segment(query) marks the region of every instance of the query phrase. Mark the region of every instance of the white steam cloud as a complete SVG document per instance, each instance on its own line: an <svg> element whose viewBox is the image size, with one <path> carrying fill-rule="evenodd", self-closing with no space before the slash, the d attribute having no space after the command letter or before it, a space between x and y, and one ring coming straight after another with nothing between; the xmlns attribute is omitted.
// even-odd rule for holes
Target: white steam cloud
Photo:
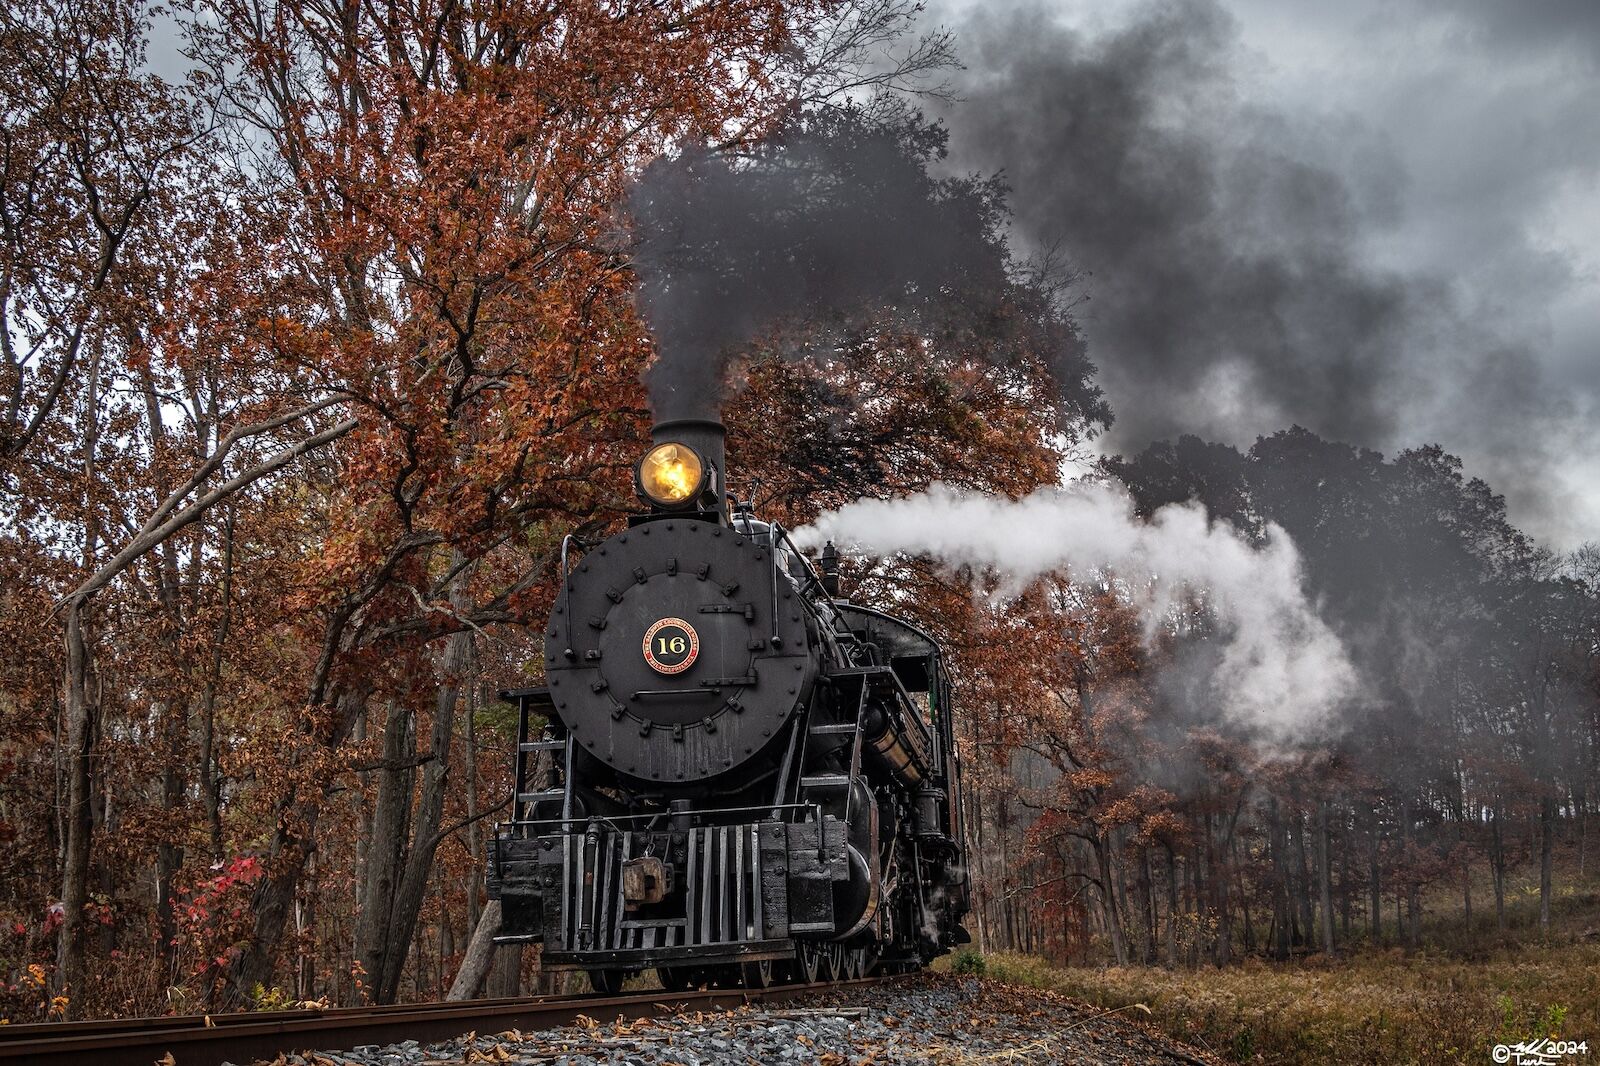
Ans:
<svg viewBox="0 0 1600 1066"><path fill-rule="evenodd" d="M1356 693L1358 675L1341 641L1319 617L1304 588L1298 552L1283 529L1270 524L1267 543L1257 549L1224 524L1212 524L1198 504L1168 505L1142 521L1125 491L1106 485L1080 484L1065 489L1049 487L1015 502L936 485L921 495L892 501L862 500L825 514L793 536L802 547L814 548L831 539L839 546L878 555L897 553L928 554L952 566L968 565L995 571L1014 589L1048 572L1064 570L1079 581L1110 571L1138 592L1148 635L1155 632L1163 616L1189 592L1202 594L1220 622L1220 654L1207 685L1216 713L1270 744L1290 744L1324 735L1336 725L1336 711Z"/></svg>

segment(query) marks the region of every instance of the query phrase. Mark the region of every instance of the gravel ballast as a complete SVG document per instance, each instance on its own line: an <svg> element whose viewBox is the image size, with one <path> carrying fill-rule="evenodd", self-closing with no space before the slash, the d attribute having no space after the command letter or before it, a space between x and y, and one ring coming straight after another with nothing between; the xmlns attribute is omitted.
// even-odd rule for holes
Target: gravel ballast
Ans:
<svg viewBox="0 0 1600 1066"><path fill-rule="evenodd" d="M503 1063L524 1066L721 1066L725 1064L800 1066L855 1066L899 1064L1070 1063L1103 1066L1139 1063L1211 1064L1219 1060L1144 1028L1124 1012L1113 1015L1052 993L968 977L924 974L878 987L824 990L784 1003L717 1012L689 1011L636 1020L583 1019L581 1024L542 1031L478 1035L426 1046L413 1042L280 1057L280 1066L464 1066L469 1063Z"/></svg>

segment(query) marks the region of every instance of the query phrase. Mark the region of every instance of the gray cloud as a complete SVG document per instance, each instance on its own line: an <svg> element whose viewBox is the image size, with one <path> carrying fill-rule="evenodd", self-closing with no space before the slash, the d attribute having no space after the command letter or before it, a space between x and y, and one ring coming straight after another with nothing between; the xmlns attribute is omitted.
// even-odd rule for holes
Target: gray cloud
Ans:
<svg viewBox="0 0 1600 1066"><path fill-rule="evenodd" d="M1362 220L1357 198L1336 173L1302 159L1284 122L1239 101L1229 74L1236 38L1234 21L1211 3L1181 3L1149 8L1129 26L1088 39L1034 11L969 23L960 34L974 75L954 122L963 158L994 160L1014 186L1018 224L1036 244L1061 239L1074 263L1091 273L1085 325L1114 391L1122 439L1135 442L1194 426L1205 406L1224 406L1223 397L1197 406L1196 393L1237 390L1323 432L1365 440L1387 435L1394 422L1392 353L1435 292L1363 265L1356 240Z"/></svg>
<svg viewBox="0 0 1600 1066"><path fill-rule="evenodd" d="M1437 440L1510 496L1514 517L1560 544L1596 536L1600 496L1583 482L1600 464L1587 430L1600 388L1594 282L1582 260L1600 229L1595 177L1600 164L1600 76L1588 58L1596 18L1550 3L1514 34L1503 27L1523 5L1470 4L1456 11L1360 3L1340 9L1248 1L1174 0L1068 14L1032 6L952 20L967 66L950 112L953 156L962 167L1003 173L1014 189L1015 240L1038 249L1058 241L1086 277L1081 318L1119 420L1110 444L1124 450L1185 431L1240 443L1294 421L1330 436L1387 450Z"/></svg>

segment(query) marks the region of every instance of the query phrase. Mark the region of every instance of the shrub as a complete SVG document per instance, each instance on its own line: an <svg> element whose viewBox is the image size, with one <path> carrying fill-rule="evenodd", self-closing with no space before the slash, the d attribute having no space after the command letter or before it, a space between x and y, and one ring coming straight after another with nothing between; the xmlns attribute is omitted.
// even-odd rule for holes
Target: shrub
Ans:
<svg viewBox="0 0 1600 1066"><path fill-rule="evenodd" d="M952 973L960 975L984 976L988 968L983 955L975 949L970 947L964 947L953 955L950 967Z"/></svg>

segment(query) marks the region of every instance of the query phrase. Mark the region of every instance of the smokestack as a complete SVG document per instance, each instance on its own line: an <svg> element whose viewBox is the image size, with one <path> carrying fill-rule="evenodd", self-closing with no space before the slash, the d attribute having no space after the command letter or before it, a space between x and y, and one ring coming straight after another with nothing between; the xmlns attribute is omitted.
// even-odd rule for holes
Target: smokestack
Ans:
<svg viewBox="0 0 1600 1066"><path fill-rule="evenodd" d="M656 422L651 429L652 444L679 443L691 448L705 460L709 470L707 495L714 498L714 508L707 499L700 509L707 511L715 510L718 522L727 526L728 519L725 446L726 428L720 420L720 413L715 402L707 402L702 417L692 418L677 418Z"/></svg>
<svg viewBox="0 0 1600 1066"><path fill-rule="evenodd" d="M821 583L826 594L832 598L838 598L840 594L839 569L839 556L834 543L831 539L826 542L820 555L820 575Z"/></svg>

